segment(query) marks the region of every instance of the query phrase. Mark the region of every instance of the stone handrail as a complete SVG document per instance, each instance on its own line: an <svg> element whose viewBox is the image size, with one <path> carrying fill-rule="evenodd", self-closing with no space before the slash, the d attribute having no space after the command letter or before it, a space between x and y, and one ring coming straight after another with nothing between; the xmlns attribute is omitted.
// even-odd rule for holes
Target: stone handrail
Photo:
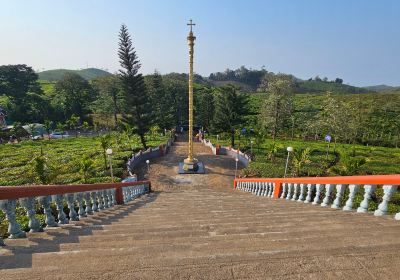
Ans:
<svg viewBox="0 0 400 280"><path fill-rule="evenodd" d="M245 153L244 153L239 150L235 150L234 148L221 146L218 147L214 145L211 141L211 140L206 139L202 139L203 144L211 149L214 155L227 155L233 158L237 158L243 165L247 167L251 161L251 157Z"/></svg>
<svg viewBox="0 0 400 280"><path fill-rule="evenodd" d="M136 181L138 182L114 183L90 184L70 185L41 185L19 186L0 186L0 210L4 211L9 224L8 230L9 238L22 238L26 237L26 233L22 231L20 226L16 220L16 212L17 202L26 209L27 216L29 219L29 224L30 232L39 232L43 230L39 222L35 216L35 206L37 202L44 208L45 222L47 227L55 227L62 224L67 224L71 221L77 221L103 209L112 207L118 204L123 204L143 194L151 191L151 181ZM58 217L54 217L51 210L51 202L55 202ZM69 209L68 216L64 211L64 203L65 201ZM4 245L3 241L0 236L0 245ZM78 211L74 210L77 205Z"/></svg>
<svg viewBox="0 0 400 280"><path fill-rule="evenodd" d="M155 148L148 148L147 150L143 151L141 150L135 154L132 154L132 157L128 159L128 161L126 164L127 168L129 172L133 173L135 168L146 160L163 156L168 153L170 148L173 144L174 139L170 138L166 143L159 146Z"/></svg>
<svg viewBox="0 0 400 280"><path fill-rule="evenodd" d="M334 209L342 209L345 211L349 211L353 210L354 200L355 197L362 188L364 191L363 196L363 200L358 208L354 209L359 213L367 213L370 199L375 193L378 187L382 186L384 195L382 201L374 212L374 216L382 216L388 214L388 208L391 198L400 184L400 175L373 175L369 176L351 176L329 177L280 178L237 178L234 182L234 189L246 191L258 196L264 196L279 199L285 199L299 202L310 203L324 207L330 207ZM348 199L344 205L340 204L342 198L346 189L349 193ZM400 212L395 215L395 220L400 220Z"/></svg>

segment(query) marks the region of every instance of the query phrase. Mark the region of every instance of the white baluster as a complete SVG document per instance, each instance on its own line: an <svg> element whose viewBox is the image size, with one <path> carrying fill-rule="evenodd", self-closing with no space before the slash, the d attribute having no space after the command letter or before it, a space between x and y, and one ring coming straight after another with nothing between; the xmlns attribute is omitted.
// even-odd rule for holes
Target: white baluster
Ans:
<svg viewBox="0 0 400 280"><path fill-rule="evenodd" d="M346 202L345 206L343 208L344 211L351 211L353 208L353 204L354 198L357 193L359 189L359 185L351 184L349 186L349 191L350 191L348 200Z"/></svg>
<svg viewBox="0 0 400 280"><path fill-rule="evenodd" d="M92 209L94 212L98 212L99 211L97 203L97 191L93 191L90 193L90 197L92 202Z"/></svg>
<svg viewBox="0 0 400 280"><path fill-rule="evenodd" d="M286 183L283 183L282 186L282 192L280 197L281 199L285 198L286 192Z"/></svg>
<svg viewBox="0 0 400 280"><path fill-rule="evenodd" d="M58 217L57 215L58 220L58 224L68 224L69 222L63 209L63 207L64 195L60 194L62 195L56 195L52 196L52 198L56 205L56 208L58 212Z"/></svg>
<svg viewBox="0 0 400 280"><path fill-rule="evenodd" d="M269 183L267 182L262 183L264 184L264 191L263 196L269 196L270 189L271 187Z"/></svg>
<svg viewBox="0 0 400 280"><path fill-rule="evenodd" d="M258 184L259 183L255 182L252 184L254 185L253 192L254 195L257 195L258 189Z"/></svg>
<svg viewBox="0 0 400 280"><path fill-rule="evenodd" d="M72 221L79 221L79 218L76 211L75 210L75 194L73 193L69 194L66 194L68 208L69 210L69 220Z"/></svg>
<svg viewBox="0 0 400 280"><path fill-rule="evenodd" d="M93 210L91 206L91 193L89 192L85 192L84 196L85 202L85 206L86 206L85 210L86 214L91 215L93 215Z"/></svg>
<svg viewBox="0 0 400 280"><path fill-rule="evenodd" d="M357 210L358 213L367 213L368 211L369 201L373 192L376 190L376 185L364 185L364 198Z"/></svg>
<svg viewBox="0 0 400 280"><path fill-rule="evenodd" d="M260 196L265 196L266 188L267 190L266 186L267 186L265 182L260 182L261 189L260 194Z"/></svg>
<svg viewBox="0 0 400 280"><path fill-rule="evenodd" d="M42 232L43 230L38 220L36 219L35 214L36 214L35 207L35 199L34 197L30 197L28 198L23 198L19 199L21 206L25 208L26 210L26 215L29 219L29 223L28 225L30 229L30 232Z"/></svg>
<svg viewBox="0 0 400 280"><path fill-rule="evenodd" d="M106 190L108 198L108 203L109 207L113 207L114 206L113 201L111 189L108 189Z"/></svg>
<svg viewBox="0 0 400 280"><path fill-rule="evenodd" d="M288 186L288 192L286 198L287 200L291 200L290 199L292 195L293 188L293 184L291 183L289 183Z"/></svg>
<svg viewBox="0 0 400 280"><path fill-rule="evenodd" d="M330 184L326 184L325 187L325 196L322 203L321 204L322 207L324 207L328 206L330 199L330 198L334 185Z"/></svg>
<svg viewBox="0 0 400 280"><path fill-rule="evenodd" d="M269 197L273 197L273 196L275 189L275 183L269 182L271 183L268 183L270 187L270 191L268 195Z"/></svg>
<svg viewBox="0 0 400 280"><path fill-rule="evenodd" d="M304 195L305 191L305 184L301 183L300 186L300 193L299 197L297 201L299 202L303 202L305 194Z"/></svg>
<svg viewBox="0 0 400 280"><path fill-rule="evenodd" d="M98 206L98 210L103 210L104 208L103 197L102 199L103 194L102 191L97 191Z"/></svg>
<svg viewBox="0 0 400 280"><path fill-rule="evenodd" d="M315 186L314 184L307 184L307 196L304 202L305 203L310 203L312 200L312 192Z"/></svg>
<svg viewBox="0 0 400 280"><path fill-rule="evenodd" d="M78 204L79 209L78 210L78 214L80 219L86 217L87 217L85 210L83 206L84 205L83 202L83 198L84 194L81 192L77 193L76 192L76 196Z"/></svg>
<svg viewBox="0 0 400 280"><path fill-rule="evenodd" d="M259 186L258 193L257 195L262 196L260 195L264 194L264 187L265 187L262 182L258 182L258 188Z"/></svg>
<svg viewBox="0 0 400 280"><path fill-rule="evenodd" d="M24 238L26 237L26 233L22 231L19 224L17 223L16 218L16 200L0 200L0 209L2 209L5 213L9 224L8 226L8 230L9 238L12 239L20 238Z"/></svg>
<svg viewBox="0 0 400 280"><path fill-rule="evenodd" d="M294 191L293 196L291 200L294 201L296 201L298 197L297 194L298 196L298 185L299 184L295 183L293 189L294 187Z"/></svg>
<svg viewBox="0 0 400 280"><path fill-rule="evenodd" d="M316 193L314 199L315 200L311 203L314 205L315 205L320 203L320 199L321 191L323 187L323 184L316 184Z"/></svg>
<svg viewBox="0 0 400 280"><path fill-rule="evenodd" d="M43 196L45 197L41 197L38 199L41 204L42 204L46 218L45 219L46 227L57 227L57 222L56 224L55 219L52 214L51 207L50 209L51 196Z"/></svg>
<svg viewBox="0 0 400 280"><path fill-rule="evenodd" d="M384 193L384 197L383 195L382 201L379 205L377 210L375 210L374 215L377 216L382 216L387 214L388 212L388 204L392 195L394 194L397 189L397 186L389 185L384 185L383 187Z"/></svg>
<svg viewBox="0 0 400 280"><path fill-rule="evenodd" d="M335 209L339 209L340 207L341 198L342 198L344 191L346 187L346 185L339 184L337 185L336 186L336 197L331 206L331 208Z"/></svg>
<svg viewBox="0 0 400 280"><path fill-rule="evenodd" d="M103 190L102 192L104 201L104 208L108 208L110 207L109 204L108 199L109 201L107 190Z"/></svg>

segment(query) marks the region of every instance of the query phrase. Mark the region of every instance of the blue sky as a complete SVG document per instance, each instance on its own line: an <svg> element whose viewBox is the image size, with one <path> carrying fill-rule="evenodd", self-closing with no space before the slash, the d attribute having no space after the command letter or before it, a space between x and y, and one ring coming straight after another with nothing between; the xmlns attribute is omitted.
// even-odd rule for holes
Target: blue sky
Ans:
<svg viewBox="0 0 400 280"><path fill-rule="evenodd" d="M268 71L290 73L304 79L318 75L332 79L340 76L347 83L364 86L377 84L400 85L400 0L246 0L205 0L199 1L185 0L144 0L140 1L132 0L41 0L0 0L0 22L1 30L0 53L0 64L10 64L25 63L37 70L61 68L76 69L90 67L106 68L111 72L117 71L119 67L117 52L118 34L121 23L126 23L132 36L134 45L142 64L141 71L146 74L158 69L161 73L176 72L187 72L187 50L186 37L188 32L187 21L192 17L196 25L194 31L197 38L195 49L195 72L208 76L210 72L222 71L228 68L247 67L257 69L265 66Z"/></svg>

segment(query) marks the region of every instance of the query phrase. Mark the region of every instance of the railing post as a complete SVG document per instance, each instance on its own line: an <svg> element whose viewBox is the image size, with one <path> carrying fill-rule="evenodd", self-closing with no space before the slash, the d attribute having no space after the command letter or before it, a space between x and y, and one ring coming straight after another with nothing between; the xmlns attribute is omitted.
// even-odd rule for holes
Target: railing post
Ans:
<svg viewBox="0 0 400 280"><path fill-rule="evenodd" d="M117 187L115 190L116 201L118 205L120 205L124 204L124 199L122 189L122 187Z"/></svg>
<svg viewBox="0 0 400 280"><path fill-rule="evenodd" d="M275 187L273 195L274 198L278 199L281 192L282 187L282 183L280 181L276 181L274 182L275 186Z"/></svg>

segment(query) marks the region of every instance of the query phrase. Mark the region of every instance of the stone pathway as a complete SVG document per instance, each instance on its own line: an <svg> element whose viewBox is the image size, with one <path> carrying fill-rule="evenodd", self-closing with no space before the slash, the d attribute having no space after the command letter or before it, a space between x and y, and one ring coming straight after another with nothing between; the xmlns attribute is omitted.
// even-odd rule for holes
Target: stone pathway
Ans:
<svg viewBox="0 0 400 280"><path fill-rule="evenodd" d="M151 178L155 192L114 210L107 210L74 224L41 233L30 234L30 238L23 240L6 240L9 249L2 249L0 256L0 279L246 279L400 279L400 223L391 219L329 209L290 201L259 197L233 190L234 160L225 156L212 156L207 148L196 143L195 152L207 168L207 175L177 175L177 163L186 156L186 147L178 142L169 155L151 162Z"/></svg>

